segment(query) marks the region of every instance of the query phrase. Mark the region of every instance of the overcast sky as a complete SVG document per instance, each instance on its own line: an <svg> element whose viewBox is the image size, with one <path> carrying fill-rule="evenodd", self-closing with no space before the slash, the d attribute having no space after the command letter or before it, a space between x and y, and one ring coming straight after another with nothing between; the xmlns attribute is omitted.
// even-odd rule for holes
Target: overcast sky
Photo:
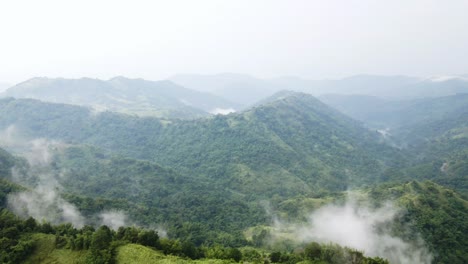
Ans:
<svg viewBox="0 0 468 264"><path fill-rule="evenodd" d="M147 1L51 0L1 0L0 5L0 81L14 83L36 76L75 78L85 76L105 79L118 75L156 80L165 78L178 73L193 73L210 74L224 72L246 73L265 78L287 75L293 75L313 79L338 78L361 73L390 75L399 74L425 76L468 73L468 0L390 0L344 0L340 1L326 0L319 1L309 0L186 0Z"/></svg>

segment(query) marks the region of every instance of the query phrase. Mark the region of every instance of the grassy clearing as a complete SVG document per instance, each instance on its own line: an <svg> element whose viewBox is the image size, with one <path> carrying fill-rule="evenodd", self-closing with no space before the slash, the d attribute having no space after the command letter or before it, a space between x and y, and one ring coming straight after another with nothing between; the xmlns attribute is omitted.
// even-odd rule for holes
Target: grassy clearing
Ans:
<svg viewBox="0 0 468 264"><path fill-rule="evenodd" d="M117 250L116 259L116 263L121 264L131 264L140 263L149 264L153 263L170 264L215 264L234 263L226 260L191 260L175 256L165 255L161 252L147 247L135 244L127 244L129 245L120 246ZM23 262L26 264L35 264L39 263L44 264L80 264L85 263L88 251L74 251L67 249L55 249L55 236L46 234L37 233L33 235L36 245L34 252Z"/></svg>
<svg viewBox="0 0 468 264"><path fill-rule="evenodd" d="M119 247L117 251L116 262L119 264L125 264L142 263L149 264L153 263L164 264L215 264L232 263L234 262L223 260L194 260L186 259L174 256L168 256L163 254L162 252L150 249L150 248L139 245L133 244L130 244Z"/></svg>
<svg viewBox="0 0 468 264"><path fill-rule="evenodd" d="M33 235L36 245L34 252L25 260L24 264L32 264L41 263L45 264L60 263L74 264L85 263L87 251L74 251L66 249L55 249L55 237L56 236L38 233Z"/></svg>

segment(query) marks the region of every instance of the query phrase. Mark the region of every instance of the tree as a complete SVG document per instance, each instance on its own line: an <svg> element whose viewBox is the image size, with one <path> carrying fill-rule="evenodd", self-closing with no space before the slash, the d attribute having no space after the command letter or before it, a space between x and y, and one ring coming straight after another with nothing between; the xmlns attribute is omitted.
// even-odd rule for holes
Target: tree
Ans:
<svg viewBox="0 0 468 264"><path fill-rule="evenodd" d="M242 253L239 249L235 248L230 248L228 254L229 258L235 260L233 261L239 262L242 258Z"/></svg>
<svg viewBox="0 0 468 264"><path fill-rule="evenodd" d="M101 250L108 249L110 244L112 240L112 233L110 229L105 225L103 225L93 234L90 247L91 250Z"/></svg>
<svg viewBox="0 0 468 264"><path fill-rule="evenodd" d="M197 250L195 246L192 242L188 241L186 241L182 243L182 254L192 259L196 259L198 254L197 255Z"/></svg>
<svg viewBox="0 0 468 264"><path fill-rule="evenodd" d="M316 242L312 242L308 244L307 244L305 248L304 247L304 252L307 259L313 260L320 259L322 254L322 249L320 245Z"/></svg>
<svg viewBox="0 0 468 264"><path fill-rule="evenodd" d="M138 243L145 246L156 247L156 248L159 247L159 237L156 231L152 230L142 230L138 235Z"/></svg>
<svg viewBox="0 0 468 264"><path fill-rule="evenodd" d="M37 224L35 219L31 217L29 217L26 221L25 219L24 225L25 231L27 231L31 232L36 230Z"/></svg>
<svg viewBox="0 0 468 264"><path fill-rule="evenodd" d="M270 258L271 262L276 263L280 262L281 258L281 252L273 252L270 254Z"/></svg>
<svg viewBox="0 0 468 264"><path fill-rule="evenodd" d="M87 260L89 263L98 264L107 264L111 262L112 258L112 250L110 249L110 245L112 241L112 231L106 225L102 225L92 236L91 243L89 248L90 250Z"/></svg>

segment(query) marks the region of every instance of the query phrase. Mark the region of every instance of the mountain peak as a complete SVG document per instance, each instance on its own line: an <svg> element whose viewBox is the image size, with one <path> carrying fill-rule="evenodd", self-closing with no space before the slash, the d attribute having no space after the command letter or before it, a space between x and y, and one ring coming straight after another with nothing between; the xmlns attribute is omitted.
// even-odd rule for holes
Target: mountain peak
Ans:
<svg viewBox="0 0 468 264"><path fill-rule="evenodd" d="M313 95L301 92L299 92L288 90L282 90L278 92L277 92L270 96L258 102L253 107L257 107L266 105L274 103L279 101L288 99L288 97L291 101L296 100L305 99L314 100L318 101Z"/></svg>

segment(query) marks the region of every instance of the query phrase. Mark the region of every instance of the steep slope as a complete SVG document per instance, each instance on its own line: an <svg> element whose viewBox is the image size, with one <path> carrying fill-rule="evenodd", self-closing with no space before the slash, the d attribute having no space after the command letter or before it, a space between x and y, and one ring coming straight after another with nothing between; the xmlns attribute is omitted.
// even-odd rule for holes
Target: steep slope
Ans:
<svg viewBox="0 0 468 264"><path fill-rule="evenodd" d="M181 175L172 170L163 168L156 164L150 162L120 157L106 157L99 151L93 148L85 147L69 147L65 151L56 153L54 161L55 173L62 175L56 178L67 192L79 195L78 197L69 197L71 201L79 202L78 207L87 210L92 208L86 208L86 202L76 199L81 196L96 199L120 200L127 201L131 207L125 207L123 203L121 208L128 212L129 220L146 226L167 223L166 227L171 235L178 237L180 232L191 231L192 242L199 244L206 242L217 241L217 236L223 236L226 243L235 244L232 234L258 222L262 222L264 214L256 204L248 204L241 196L225 192L222 187L214 181ZM212 232L197 233L196 228L208 229Z"/></svg>
<svg viewBox="0 0 468 264"><path fill-rule="evenodd" d="M401 162L400 155L396 150L379 143L378 135L368 131L355 121L328 107L310 95L296 94L291 96L241 113L198 120L167 123L153 118L140 118L109 113L93 115L86 109L65 105L46 104L35 101L15 100L9 99L0 101L0 127L6 128L14 124L20 133L32 137L44 137L62 140L66 142L94 144L110 151L131 157L155 161L164 166L172 168L184 175L209 178L229 187L233 191L249 196L258 196L267 197L274 194L289 196L312 191L345 189L350 186L379 181L379 174L389 165Z"/></svg>
<svg viewBox="0 0 468 264"><path fill-rule="evenodd" d="M1 148L0 149L0 176L5 177L9 176L11 173L11 169L14 165L15 160L13 156L5 150Z"/></svg>
<svg viewBox="0 0 468 264"><path fill-rule="evenodd" d="M468 94L458 94L449 96L411 100L388 100L377 97L358 95L326 95L320 96L320 100L329 105L358 120L362 121L371 127L394 130L396 132L415 129L422 126L430 126L431 123L438 122L450 122L448 120L462 116L468 112ZM427 133L441 133L433 131L435 129L427 129Z"/></svg>
<svg viewBox="0 0 468 264"><path fill-rule="evenodd" d="M226 192L218 183L201 178L185 176L150 162L115 156L107 156L96 148L87 146L68 146L59 148L50 148L50 164L37 166L24 164L20 158L15 158L6 152L0 156L3 170L8 172L4 175L0 175L0 209L7 207L14 212L23 217L33 216L41 221L45 220L57 224L72 220L62 217L68 212L75 219L81 219L83 224L97 226L103 224L103 213L114 220L104 223L110 225L132 225L162 227L171 237L183 237L198 245L205 243L222 243L226 245L237 246L242 245L244 241L241 231L250 226L265 222L265 213L258 203L250 203L238 194ZM15 177L11 175L10 170L14 166L25 166L15 171ZM8 195L12 195L7 201ZM23 204L25 200L28 204Z"/></svg>
<svg viewBox="0 0 468 264"><path fill-rule="evenodd" d="M192 177L180 175L150 162L118 157L108 157L94 148L69 146L64 149L57 149L52 163L52 173L61 174L58 178L66 191L74 192L82 196L65 195L66 199L76 205L84 212L110 209L109 204L120 210L125 210L140 223L166 222L171 235L188 240L198 245L205 243L221 243L238 246L244 244L239 232L251 226L268 224L268 218L258 204L253 201L248 202L242 194L226 192L226 188L209 177ZM403 184L388 184L358 191L360 201L369 201L376 206L380 206L391 200L403 209L391 231L400 238L413 239L417 234L421 234L435 258L435 263L464 263L467 259L465 252L468 245L464 242L464 235L467 231L468 225L467 218L468 202L457 193L431 182L411 182ZM284 211L283 215L298 219L302 218L295 211L307 211L334 201L340 201L346 196L340 193L318 196L311 191L302 195L293 197L289 200L270 198L274 207ZM6 152L1 152L0 159L6 168L11 168L14 157ZM5 185L2 179L0 186L10 188L6 193L20 189L14 185ZM332 116L339 122L347 123L351 120L341 120L342 116ZM280 103L286 103L294 98L284 98ZM311 209L306 207L299 210L302 205L312 205ZM323 105L318 104L313 106L319 110ZM277 107L278 102L273 102L270 107Z"/></svg>
<svg viewBox="0 0 468 264"><path fill-rule="evenodd" d="M6 207L7 195L12 192L17 191L23 190L23 187L14 183L10 181L11 177L11 169L15 163L15 158L9 153L5 149L0 148L0 210Z"/></svg>
<svg viewBox="0 0 468 264"><path fill-rule="evenodd" d="M434 263L466 263L468 260L468 243L465 238L468 231L468 201L455 192L432 182L424 182L422 183L413 181L406 184L390 186L383 186L375 188L369 193L370 197L376 200L397 199L398 203L407 210L406 214L402 216L402 221L411 221L414 225L413 230L420 233L434 255Z"/></svg>
<svg viewBox="0 0 468 264"><path fill-rule="evenodd" d="M364 122L368 126L381 131L390 142L406 148L413 158L412 166L403 169L400 173L404 173L409 177L416 179L429 179L453 188L465 194L468 194L468 175L466 169L468 165L466 158L468 147L468 94L458 94L444 97L401 101L391 101L375 97L361 96L330 95L319 97L325 102L353 117Z"/></svg>
<svg viewBox="0 0 468 264"><path fill-rule="evenodd" d="M367 126L371 128L378 129L394 128L396 125L394 120L400 118L401 110L414 104L415 102L411 100L393 100L385 99L380 97L364 95L354 95L332 94L326 94L318 97L321 101L330 106L355 119L363 122Z"/></svg>
<svg viewBox="0 0 468 264"><path fill-rule="evenodd" d="M426 141L450 134L453 137L461 137L468 126L467 120L468 112L468 94L460 94L452 96L423 100L403 109L397 113L402 116L396 121L399 126L397 132L399 137L404 138L406 142L415 142Z"/></svg>
<svg viewBox="0 0 468 264"><path fill-rule="evenodd" d="M326 107L311 96L297 94L291 97L237 114L192 122L180 123L168 126L154 147L155 158L161 163L176 168L185 173L201 174L224 181L232 188L243 193L255 193L266 196L276 194L291 195L326 188L347 188L348 184L361 183L364 179L372 181L370 175L377 175L380 168L379 162L367 153L375 151L372 147L379 148L376 135L372 135L353 121ZM373 143L365 145L366 139ZM381 151L388 150L383 145Z"/></svg>
<svg viewBox="0 0 468 264"><path fill-rule="evenodd" d="M383 184L346 193L338 193L332 196L318 197L304 197L287 200L271 206L276 209L275 215L280 216L278 220L285 228L283 235L299 230L308 231L302 228L305 223L295 224L289 224L302 218L304 222L315 218L317 224L324 226L320 221L337 222L341 223L339 217L345 217L341 226L334 226L340 230L340 237L346 237L352 240L357 239L355 230L350 230L357 222L356 229L362 228L369 219L381 219L375 223L376 233L380 235L385 234L386 238L382 238L378 243L385 244L388 237L394 236L426 250L424 258L432 254L432 262L395 261L390 263L465 263L468 259L468 244L465 238L468 228L468 200L452 190L430 181L419 182L413 181L404 183L392 184ZM393 220L384 226L380 226L386 214L393 214ZM325 210L333 214L326 218L321 218L319 213ZM369 241L371 237L368 231L360 234ZM358 216L360 211L364 217L350 217L349 212ZM403 252L393 255L398 259L403 256ZM409 256L416 256L415 247ZM378 208L387 208L383 211L378 211ZM271 233L278 236L282 233ZM395 249L388 247L389 252ZM287 222L284 217L290 217ZM392 244L397 247L396 243Z"/></svg>
<svg viewBox="0 0 468 264"><path fill-rule="evenodd" d="M117 77L107 81L87 78L77 79L64 79L34 78L14 86L1 94L5 97L29 98L58 103L66 103L78 105L89 106L99 111L108 110L141 115L148 115L172 118L191 118L207 116L209 112L217 109L236 108L235 104L210 94L197 92L177 85L169 81L148 81L141 79L130 79L122 77Z"/></svg>

